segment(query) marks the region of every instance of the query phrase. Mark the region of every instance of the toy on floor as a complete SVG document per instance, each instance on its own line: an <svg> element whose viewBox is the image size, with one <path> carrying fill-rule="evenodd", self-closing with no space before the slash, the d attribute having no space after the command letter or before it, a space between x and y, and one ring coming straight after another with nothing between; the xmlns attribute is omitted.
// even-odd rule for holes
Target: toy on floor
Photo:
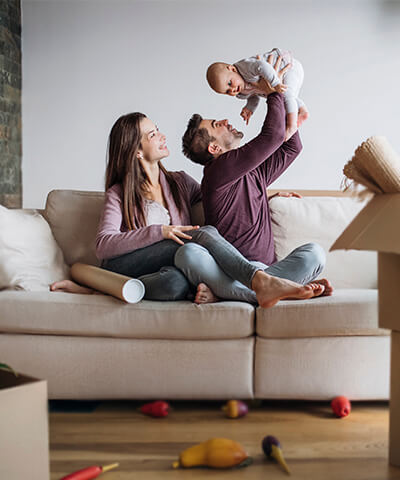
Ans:
<svg viewBox="0 0 400 480"><path fill-rule="evenodd" d="M221 408L224 410L226 417L231 418L233 419L238 418L245 416L248 412L248 408L247 404L241 401L237 400L230 400Z"/></svg>
<svg viewBox="0 0 400 480"><path fill-rule="evenodd" d="M214 468L220 468L243 467L252 464L252 459L240 444L232 440L223 438L213 438L189 448L180 453L179 460L172 464L173 468L177 468L181 467L186 468L204 466Z"/></svg>
<svg viewBox="0 0 400 480"><path fill-rule="evenodd" d="M270 460L275 459L285 471L287 473L290 475L290 471L283 456L283 454L280 443L276 437L269 435L263 438L262 444L262 448L265 454Z"/></svg>
<svg viewBox="0 0 400 480"><path fill-rule="evenodd" d="M72 473L62 478L61 480L91 480L97 478L101 474L119 466L118 462L105 466L91 466Z"/></svg>
<svg viewBox="0 0 400 480"><path fill-rule="evenodd" d="M154 417L165 417L169 414L170 406L167 402L163 401L154 401L156 402L147 403L140 407L140 411L145 414Z"/></svg>
<svg viewBox="0 0 400 480"><path fill-rule="evenodd" d="M332 400L331 405L333 412L337 417L342 418L348 416L351 410L351 404L348 398L344 396L337 396Z"/></svg>

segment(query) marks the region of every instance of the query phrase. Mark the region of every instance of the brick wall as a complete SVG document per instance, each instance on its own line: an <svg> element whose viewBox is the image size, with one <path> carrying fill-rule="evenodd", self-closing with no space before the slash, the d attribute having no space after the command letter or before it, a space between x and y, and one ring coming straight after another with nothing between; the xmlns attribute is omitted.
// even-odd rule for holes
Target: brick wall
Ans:
<svg viewBox="0 0 400 480"><path fill-rule="evenodd" d="M21 207L22 203L21 168L21 62L21 13L20 0L0 0L0 204L10 207Z"/></svg>

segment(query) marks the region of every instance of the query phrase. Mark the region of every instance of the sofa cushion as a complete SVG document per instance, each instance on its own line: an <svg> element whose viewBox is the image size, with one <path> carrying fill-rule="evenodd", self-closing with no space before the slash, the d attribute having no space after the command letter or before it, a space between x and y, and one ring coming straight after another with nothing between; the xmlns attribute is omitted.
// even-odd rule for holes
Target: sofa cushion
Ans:
<svg viewBox="0 0 400 480"><path fill-rule="evenodd" d="M276 253L279 260L283 258L300 245L310 242L317 242L322 246L327 254L327 261L323 276L329 279L336 288L377 288L377 256L375 252L365 252L353 250L328 252L330 247L355 216L367 204L350 197L305 197L301 199L295 198L275 197L270 200L271 215Z"/></svg>
<svg viewBox="0 0 400 480"><path fill-rule="evenodd" d="M104 201L104 193L100 192L77 191L73 190L53 190L48 195L45 210L45 216L52 230L54 236L57 242L63 251L66 262L70 265L74 263L79 262L96 265L100 264L95 254L95 239Z"/></svg>
<svg viewBox="0 0 400 480"><path fill-rule="evenodd" d="M332 296L319 297L309 300L283 300L270 309L257 308L256 317L256 331L259 336L271 338L320 337L332 336L377 335L389 335L391 331L378 328L378 318L377 289L337 289Z"/></svg>
<svg viewBox="0 0 400 480"><path fill-rule="evenodd" d="M389 400L390 386L390 336L340 336L325 338L304 338L274 339L256 338L254 387L256 398L280 399L319 400L329 401L336 396L345 395L352 400ZM328 418L327 408L320 415ZM338 478L335 474L326 478ZM355 478L350 474L348 478Z"/></svg>
<svg viewBox="0 0 400 480"><path fill-rule="evenodd" d="M68 277L68 268L64 261L63 254L56 242L46 220L36 210L8 209L0 205L0 289L7 288L15 288L32 291L48 290L51 283Z"/></svg>
<svg viewBox="0 0 400 480"><path fill-rule="evenodd" d="M248 337L254 333L254 320L255 310L252 305L242 302L225 302L203 305L197 305L190 302L165 302L145 301L135 304L127 304L113 297L104 295L86 295L57 292L31 292L5 291L0 293L0 332L87 336L129 338L170 339L227 339Z"/></svg>

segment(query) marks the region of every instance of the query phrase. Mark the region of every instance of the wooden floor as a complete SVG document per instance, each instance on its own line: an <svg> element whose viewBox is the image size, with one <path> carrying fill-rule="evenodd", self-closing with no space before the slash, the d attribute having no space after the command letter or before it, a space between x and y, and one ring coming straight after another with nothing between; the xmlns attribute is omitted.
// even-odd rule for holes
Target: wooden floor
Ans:
<svg viewBox="0 0 400 480"><path fill-rule="evenodd" d="M174 409L166 419L155 419L146 417L137 410L140 404L136 402L104 402L92 413L50 413L50 438L51 480L57 480L66 474L89 465L119 462L120 466L117 470L108 472L98 477L105 480L196 479L254 479L273 480L287 477L278 465L265 459L261 450L261 441L265 435L272 434L280 439L286 460L292 471L292 479L317 480L377 480L400 479L400 468L388 467L388 403L355 403L349 418L337 419L332 416L328 403L268 402L252 406L248 415L242 419L230 420L225 418L220 409L221 403L199 403L171 402ZM187 469L172 470L171 464L183 449L213 437L224 437L233 439L242 444L254 459L253 466L235 470Z"/></svg>

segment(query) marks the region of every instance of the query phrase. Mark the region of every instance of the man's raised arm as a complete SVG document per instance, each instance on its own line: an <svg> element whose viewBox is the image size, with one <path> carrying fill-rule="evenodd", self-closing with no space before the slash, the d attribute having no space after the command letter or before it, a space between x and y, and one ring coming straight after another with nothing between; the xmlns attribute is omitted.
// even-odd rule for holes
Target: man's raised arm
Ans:
<svg viewBox="0 0 400 480"><path fill-rule="evenodd" d="M283 95L278 93L274 93L268 96L268 111L263 125L260 134L242 147L229 151L221 155L208 167L210 173L215 171L215 175L208 175L209 181L213 182L215 187L229 184L234 182L256 168L281 147L285 136L285 112ZM223 175L219 174L223 171Z"/></svg>
<svg viewBox="0 0 400 480"><path fill-rule="evenodd" d="M302 149L302 144L298 130L287 142L283 143L281 147L271 156L266 163L267 187L280 176L291 164L298 156Z"/></svg>

